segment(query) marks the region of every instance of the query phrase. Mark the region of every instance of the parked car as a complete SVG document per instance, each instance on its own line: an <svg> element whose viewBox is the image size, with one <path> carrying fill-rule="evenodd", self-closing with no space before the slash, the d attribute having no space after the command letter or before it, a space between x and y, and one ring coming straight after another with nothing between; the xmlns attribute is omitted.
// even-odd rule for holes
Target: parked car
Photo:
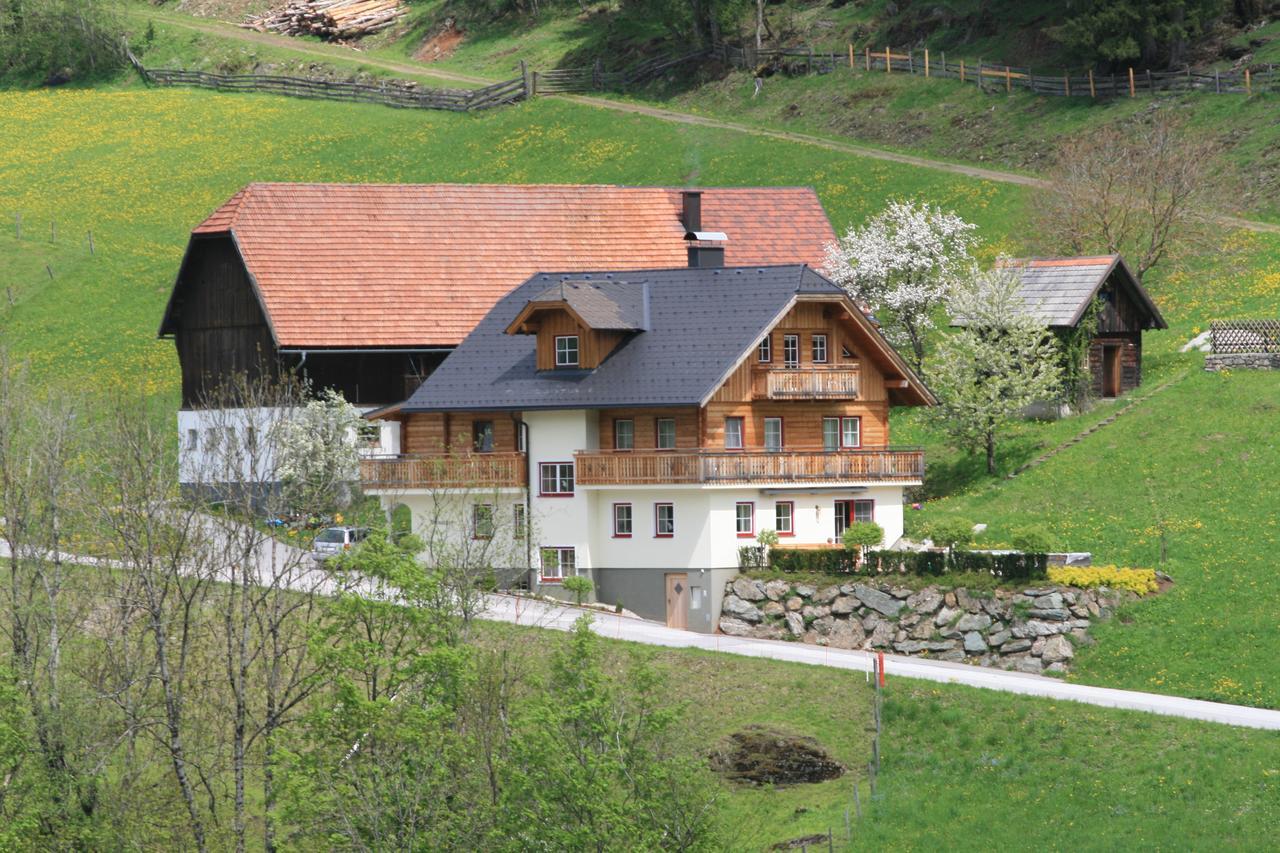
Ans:
<svg viewBox="0 0 1280 853"><path fill-rule="evenodd" d="M362 528L346 526L336 526L326 528L317 535L313 543L312 556L316 561L324 561L354 546L366 538L369 532L368 528Z"/></svg>

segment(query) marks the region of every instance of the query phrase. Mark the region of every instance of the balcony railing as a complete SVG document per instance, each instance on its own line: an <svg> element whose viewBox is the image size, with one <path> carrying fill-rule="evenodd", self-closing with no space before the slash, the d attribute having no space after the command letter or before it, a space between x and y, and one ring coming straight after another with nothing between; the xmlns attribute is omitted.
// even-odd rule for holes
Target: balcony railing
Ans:
<svg viewBox="0 0 1280 853"><path fill-rule="evenodd" d="M525 453L496 453L470 453L406 456L379 459L367 458L360 461L362 485L367 489L380 490L445 488L450 489L478 489L504 487L525 487L527 480L527 468Z"/></svg>
<svg viewBox="0 0 1280 853"><path fill-rule="evenodd" d="M581 485L815 483L836 482L909 482L922 480L924 473L923 450L883 448L855 450L714 451L634 452L604 451L583 452L575 455L577 482Z"/></svg>
<svg viewBox="0 0 1280 853"><path fill-rule="evenodd" d="M769 399L857 399L859 389L859 372L855 369L832 367L808 367L810 368L775 369L762 370L764 381L762 390L757 383L757 396L763 389L763 395Z"/></svg>

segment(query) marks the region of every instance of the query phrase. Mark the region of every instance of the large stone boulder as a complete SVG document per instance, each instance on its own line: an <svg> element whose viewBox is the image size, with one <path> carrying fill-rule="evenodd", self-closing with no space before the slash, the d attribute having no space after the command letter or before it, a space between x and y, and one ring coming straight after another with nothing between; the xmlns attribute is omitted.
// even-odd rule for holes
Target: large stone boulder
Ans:
<svg viewBox="0 0 1280 853"><path fill-rule="evenodd" d="M839 619L835 620L828 637L830 647L845 649L851 649L860 648L864 643L866 636L859 622L852 620Z"/></svg>
<svg viewBox="0 0 1280 853"><path fill-rule="evenodd" d="M927 588L906 598L907 606L916 613L927 615L935 613L942 604L942 596L938 591Z"/></svg>
<svg viewBox="0 0 1280 853"><path fill-rule="evenodd" d="M829 586L821 589L814 593L811 600L816 604L828 604L834 600L839 594L839 588L836 586Z"/></svg>
<svg viewBox="0 0 1280 853"><path fill-rule="evenodd" d="M980 613L976 614L966 614L959 619L954 627L961 632L966 632L981 631L987 629L992 623L990 616Z"/></svg>
<svg viewBox="0 0 1280 853"><path fill-rule="evenodd" d="M770 600L765 602L760 609L766 617L778 617L783 616L786 612L785 607L779 602L775 600Z"/></svg>
<svg viewBox="0 0 1280 853"><path fill-rule="evenodd" d="M790 585L785 581L775 579L764 583L764 589L765 595L772 601L781 601L788 593L790 589Z"/></svg>
<svg viewBox="0 0 1280 853"><path fill-rule="evenodd" d="M966 653L972 655L982 654L988 652L988 646L981 633L977 631L970 631L964 635L963 642L963 647Z"/></svg>
<svg viewBox="0 0 1280 853"><path fill-rule="evenodd" d="M850 615L856 611L858 604L858 600L851 596L839 596L832 601L830 607L830 613L837 615Z"/></svg>
<svg viewBox="0 0 1280 853"><path fill-rule="evenodd" d="M785 606L788 611L800 611L804 605L803 599L798 596L792 596L785 601Z"/></svg>
<svg viewBox="0 0 1280 853"><path fill-rule="evenodd" d="M732 595L725 598L722 607L722 613L729 615L750 623L758 623L764 618L760 608L736 595Z"/></svg>
<svg viewBox="0 0 1280 853"><path fill-rule="evenodd" d="M722 633L732 636L743 637L747 637L751 635L752 631L752 626L748 623L736 618L728 617L722 617L719 621L719 627Z"/></svg>
<svg viewBox="0 0 1280 853"><path fill-rule="evenodd" d="M790 634L795 637L801 637L805 632L805 626L803 618L797 612L787 612L785 618L785 623Z"/></svg>
<svg viewBox="0 0 1280 853"><path fill-rule="evenodd" d="M1041 654L1042 661L1046 664L1058 663L1072 659L1074 655L1074 650L1070 641L1064 635L1055 635L1047 639Z"/></svg>
<svg viewBox="0 0 1280 853"><path fill-rule="evenodd" d="M956 608L950 607L943 607L934 618L933 623L935 626L940 628L949 625L955 621L962 615L962 611Z"/></svg>
<svg viewBox="0 0 1280 853"><path fill-rule="evenodd" d="M765 587L763 581L740 577L733 580L732 584L734 594L740 598L751 602L764 600L766 596Z"/></svg>
<svg viewBox="0 0 1280 853"><path fill-rule="evenodd" d="M857 597L864 605L886 616L896 616L905 607L905 602L897 599L890 595L868 586L859 583L854 590Z"/></svg>
<svg viewBox="0 0 1280 853"><path fill-rule="evenodd" d="M896 634L896 627L893 623L886 621L880 621L875 627L868 639L872 647L877 648L886 648L892 643Z"/></svg>
<svg viewBox="0 0 1280 853"><path fill-rule="evenodd" d="M1014 625L1011 630L1014 638L1032 638L1059 634L1071 629L1071 625L1067 623L1055 622L1049 622L1038 620L1030 620L1020 625Z"/></svg>

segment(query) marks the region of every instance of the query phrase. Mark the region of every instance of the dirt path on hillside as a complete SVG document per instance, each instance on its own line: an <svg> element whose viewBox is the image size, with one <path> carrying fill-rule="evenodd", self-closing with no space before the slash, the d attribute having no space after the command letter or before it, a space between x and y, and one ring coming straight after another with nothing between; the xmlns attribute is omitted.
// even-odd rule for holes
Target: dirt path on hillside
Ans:
<svg viewBox="0 0 1280 853"><path fill-rule="evenodd" d="M764 138L810 145L842 153L970 177L978 179L1042 189L1050 187L1048 180L1023 174L932 159L799 132L776 130L662 108L592 96L574 95L552 95L561 99L586 106L649 117L675 123L737 132ZM349 48L304 42L288 37L242 29L231 24L145 10L129 10L128 15L142 18L153 17L165 24L205 33L289 50L301 54L323 58L353 61L395 72L461 83L488 85L495 80L443 70L424 64L392 60L363 54ZM1212 217L1224 226L1280 235L1280 225L1222 214Z"/></svg>

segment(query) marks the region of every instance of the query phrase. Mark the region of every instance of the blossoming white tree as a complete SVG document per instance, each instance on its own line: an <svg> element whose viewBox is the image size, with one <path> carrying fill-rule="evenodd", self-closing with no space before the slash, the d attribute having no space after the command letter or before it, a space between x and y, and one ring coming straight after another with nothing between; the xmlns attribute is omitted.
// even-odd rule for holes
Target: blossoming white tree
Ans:
<svg viewBox="0 0 1280 853"><path fill-rule="evenodd" d="M971 250L976 240L976 226L934 206L906 201L891 201L884 211L861 227L851 226L837 242L826 247L825 273L855 299L875 312L891 342L910 349L916 369L923 365L926 333L933 327L933 314L944 305L952 286L972 265Z"/></svg>
<svg viewBox="0 0 1280 853"><path fill-rule="evenodd" d="M344 507L352 501L351 487L358 479L357 431L361 421L360 413L336 391L326 390L302 407L296 416L280 423L278 441L280 478L287 495L298 506L314 507L327 506Z"/></svg>
<svg viewBox="0 0 1280 853"><path fill-rule="evenodd" d="M1019 270L1005 261L989 272L975 271L957 287L948 303L962 330L946 338L930 360L927 375L940 403L933 411L940 425L962 449L985 450L987 473L996 474L996 434L1030 404L1053 397L1060 389L1060 365L1056 342L1044 326L1027 312L1025 303L1019 296Z"/></svg>

